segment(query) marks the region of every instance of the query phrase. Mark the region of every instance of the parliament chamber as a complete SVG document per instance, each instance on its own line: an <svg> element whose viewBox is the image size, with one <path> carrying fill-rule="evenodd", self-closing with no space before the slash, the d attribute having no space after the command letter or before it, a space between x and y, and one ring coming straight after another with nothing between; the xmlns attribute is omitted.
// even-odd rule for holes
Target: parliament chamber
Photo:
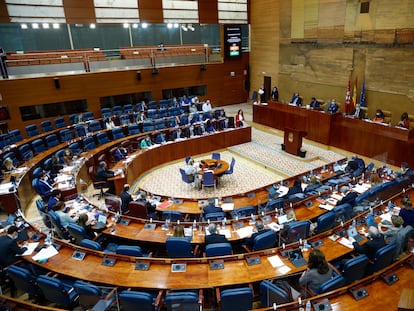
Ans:
<svg viewBox="0 0 414 311"><path fill-rule="evenodd" d="M393 1L313 1L236 1L231 5L220 0L194 1L141 0L129 7L71 0L53 4L0 3L0 45L7 51L1 58L0 100L0 160L11 159L15 168L3 170L0 196L4 228L15 223L26 236L33 253L21 257L12 265L1 267L0 284L2 302L0 308L26 310L90 309L95 310L280 310L372 310L384 307L388 310L414 310L412 278L414 238L411 231L380 249L369 259L356 252L349 238L352 227L364 236L361 245L367 243L369 227L391 226L391 220L414 196L414 129L397 126L401 114L406 111L412 117L412 60L413 28L409 13L395 13ZM209 155L237 145L250 143L256 127L263 126L286 133L283 146L294 143L293 156L289 145L286 150L293 161L306 156L306 149L292 135L328 149L341 150L349 156L333 162L321 161L323 165L245 192L222 196L214 195L230 163L209 160ZM142 192L137 188L128 213L121 210L119 195L126 184L132 185L157 168L198 155L205 159L204 167L216 169L215 187L199 197L180 197L175 194L148 193L156 209L152 215L138 199ZM71 215L78 217L83 214L105 225L92 227L96 234L88 237L76 226L62 227L54 214L47 211L47 199L35 187L41 171L49 171L55 155L62 166L56 184ZM321 250L334 274L316 293L298 285L298 279L308 268L306 264L296 265L292 256L299 251L307 262L313 250ZM16 9L24 7L38 14L38 5L46 9L62 8L61 29L19 29L26 17ZM350 82L358 89L365 88L367 119L358 119L345 110L346 93ZM304 102L314 96L339 100L341 112L332 114L323 110L289 104L291 94L300 91ZM114 184L115 196L103 192L108 188L96 179L97 168L103 160L116 173L108 180ZM247 102L252 104L245 112L249 119L243 127L235 127L234 114L226 114L229 105ZM213 223L227 240L215 249L204 243ZM108 21L101 10L140 12L135 25L115 11ZM249 247L246 242L257 229L257 223L262 223L267 231ZM374 112L378 107L387 111L388 123L372 122ZM340 191L345 187L356 196L353 203L335 204L346 196ZM368 162L360 170L348 169L356 156ZM32 223L25 213L37 207L41 222ZM70 164L64 163L64 149L69 149L77 156ZM184 96L200 99L193 113ZM205 114L201 104L209 99L213 106L212 114ZM223 211L210 216L203 210L211 204ZM120 160L115 158L115 149L127 149L127 156ZM259 88L264 88L263 98L247 99ZM185 238L173 237L176 227L184 227ZM149 148L140 148L145 136L155 144ZM294 194L288 193L299 179L302 190ZM271 99L272 85L279 87L278 99ZM206 119L211 119L214 131L206 133ZM403 162L411 169L408 173L398 171ZM382 183L375 185L371 178L378 173ZM352 100L363 104L355 89ZM151 31L144 35L146 20ZM168 18L173 11L181 13L174 18ZM142 112L147 120L137 120ZM106 124L112 118L114 129Z"/></svg>

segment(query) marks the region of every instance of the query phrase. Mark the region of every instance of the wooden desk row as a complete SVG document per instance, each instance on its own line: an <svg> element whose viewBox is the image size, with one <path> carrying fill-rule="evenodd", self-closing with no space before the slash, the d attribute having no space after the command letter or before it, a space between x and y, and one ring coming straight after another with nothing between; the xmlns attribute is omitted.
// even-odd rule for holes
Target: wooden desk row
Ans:
<svg viewBox="0 0 414 311"><path fill-rule="evenodd" d="M407 162L410 167L414 167L414 158L408 155L414 154L414 130L407 130L364 120L355 119L337 114L332 115L322 112L298 107L274 102L270 102L267 106L263 105L253 105L253 121L262 124L281 130L287 128L291 128L302 131L307 132L306 138L323 144L333 146L372 158L375 158L393 165L400 165L401 162Z"/></svg>

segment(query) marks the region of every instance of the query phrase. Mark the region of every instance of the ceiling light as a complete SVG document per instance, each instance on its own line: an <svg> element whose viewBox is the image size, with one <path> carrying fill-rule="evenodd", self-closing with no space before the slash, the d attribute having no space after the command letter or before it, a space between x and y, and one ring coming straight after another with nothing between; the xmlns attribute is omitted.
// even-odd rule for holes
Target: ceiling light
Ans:
<svg viewBox="0 0 414 311"><path fill-rule="evenodd" d="M21 24L21 29L28 29L28 25L26 24Z"/></svg>
<svg viewBox="0 0 414 311"><path fill-rule="evenodd" d="M33 23L32 26L33 29L38 29L39 28L39 24L37 23Z"/></svg>
<svg viewBox="0 0 414 311"><path fill-rule="evenodd" d="M132 28L136 29L137 27L138 29L138 25L139 24L136 23L132 24Z"/></svg>
<svg viewBox="0 0 414 311"><path fill-rule="evenodd" d="M42 26L43 29L49 29L49 24L47 23L43 23Z"/></svg>
<svg viewBox="0 0 414 311"><path fill-rule="evenodd" d="M96 27L96 25L95 24L91 24L89 25L90 29L95 29Z"/></svg>
<svg viewBox="0 0 414 311"><path fill-rule="evenodd" d="M123 26L123 28L127 29L128 27L129 29L129 24L128 23L124 23Z"/></svg>
<svg viewBox="0 0 414 311"><path fill-rule="evenodd" d="M183 31L188 31L188 28L184 25L182 25L181 28Z"/></svg>
<svg viewBox="0 0 414 311"><path fill-rule="evenodd" d="M141 25L143 29L146 29L148 26L148 24L146 23L142 23Z"/></svg>
<svg viewBox="0 0 414 311"><path fill-rule="evenodd" d="M55 23L52 25L53 29L59 29L60 27L61 26L57 23Z"/></svg>
<svg viewBox="0 0 414 311"><path fill-rule="evenodd" d="M168 29L172 29L173 28L173 24L169 23L168 22L167 27Z"/></svg>
<svg viewBox="0 0 414 311"><path fill-rule="evenodd" d="M179 24L178 23L174 23L174 28L178 28L179 26Z"/></svg>
<svg viewBox="0 0 414 311"><path fill-rule="evenodd" d="M188 27L189 30L194 31L195 31L195 28L191 25L193 24L189 24Z"/></svg>

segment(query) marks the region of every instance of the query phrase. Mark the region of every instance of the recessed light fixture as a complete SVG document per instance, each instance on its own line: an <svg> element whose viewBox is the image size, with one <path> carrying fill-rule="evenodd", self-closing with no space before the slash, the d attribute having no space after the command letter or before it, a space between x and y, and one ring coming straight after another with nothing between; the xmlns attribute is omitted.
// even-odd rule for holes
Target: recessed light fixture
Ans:
<svg viewBox="0 0 414 311"><path fill-rule="evenodd" d="M28 25L26 24L21 24L21 29L28 29Z"/></svg>
<svg viewBox="0 0 414 311"><path fill-rule="evenodd" d="M33 23L32 26L33 29L39 29L39 24L37 23Z"/></svg>
<svg viewBox="0 0 414 311"><path fill-rule="evenodd" d="M47 23L43 23L42 26L43 29L49 29L49 24Z"/></svg>
<svg viewBox="0 0 414 311"><path fill-rule="evenodd" d="M90 26L90 29L95 29L96 27L96 25L94 24L90 24L89 28Z"/></svg>
<svg viewBox="0 0 414 311"><path fill-rule="evenodd" d="M136 23L132 24L132 28L136 29L137 27L138 29L138 25L139 24Z"/></svg>
<svg viewBox="0 0 414 311"><path fill-rule="evenodd" d="M141 25L143 29L146 29L148 26L148 24L146 23L142 23Z"/></svg>
<svg viewBox="0 0 414 311"><path fill-rule="evenodd" d="M123 28L127 29L129 26L129 24L128 23L124 23L123 26Z"/></svg>
<svg viewBox="0 0 414 311"><path fill-rule="evenodd" d="M57 23L53 23L52 27L54 28L52 29L59 29L60 27L61 26Z"/></svg>
<svg viewBox="0 0 414 311"><path fill-rule="evenodd" d="M179 28L179 24L178 23L174 23L174 28Z"/></svg>
<svg viewBox="0 0 414 311"><path fill-rule="evenodd" d="M173 28L173 24L169 23L168 22L167 27L168 29L172 29Z"/></svg>

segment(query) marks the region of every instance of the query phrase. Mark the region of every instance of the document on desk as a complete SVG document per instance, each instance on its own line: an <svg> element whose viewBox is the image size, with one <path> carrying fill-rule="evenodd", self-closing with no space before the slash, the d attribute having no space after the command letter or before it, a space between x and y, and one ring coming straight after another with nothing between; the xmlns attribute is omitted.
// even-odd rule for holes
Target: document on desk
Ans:
<svg viewBox="0 0 414 311"><path fill-rule="evenodd" d="M51 245L48 246L48 247L41 250L35 255L31 258L36 261L47 259L52 257L58 254L58 251Z"/></svg>
<svg viewBox="0 0 414 311"><path fill-rule="evenodd" d="M382 214L379 216L381 219L381 221L386 221L390 223L392 223L391 218L392 214L391 212L387 212L387 213Z"/></svg>
<svg viewBox="0 0 414 311"><path fill-rule="evenodd" d="M329 204L319 204L319 207L327 210L330 211L334 208L334 206Z"/></svg>
<svg viewBox="0 0 414 311"><path fill-rule="evenodd" d="M220 234L225 235L225 236L227 239L231 238L231 233L229 229L220 229L219 232Z"/></svg>
<svg viewBox="0 0 414 311"><path fill-rule="evenodd" d="M253 226L246 226L237 230L236 231L240 238L247 238L251 236L253 232Z"/></svg>
<svg viewBox="0 0 414 311"><path fill-rule="evenodd" d="M331 197L336 200L338 201L342 199L344 197L340 194L338 193L334 193L330 195L332 196Z"/></svg>
<svg viewBox="0 0 414 311"><path fill-rule="evenodd" d="M277 254L273 256L267 258L268 260L272 266L272 267L277 268L281 267L285 264L284 263Z"/></svg>
<svg viewBox="0 0 414 311"><path fill-rule="evenodd" d="M354 249L354 248L353 244L349 241L350 240L344 237L342 237L337 240L341 245L342 245L349 248Z"/></svg>
<svg viewBox="0 0 414 311"><path fill-rule="evenodd" d="M274 222L272 222L266 225L266 226L273 231L277 232L280 231L281 227L280 225Z"/></svg>
<svg viewBox="0 0 414 311"><path fill-rule="evenodd" d="M23 256L31 255L35 249L39 244L39 242L31 242L33 243L29 243L28 242L27 249L23 254L20 255Z"/></svg>
<svg viewBox="0 0 414 311"><path fill-rule="evenodd" d="M225 212L229 212L234 210L234 203L223 203L221 206L222 210Z"/></svg>
<svg viewBox="0 0 414 311"><path fill-rule="evenodd" d="M371 184L365 183L361 184L356 184L352 189L356 192L360 194L364 193L365 192L371 188Z"/></svg>

